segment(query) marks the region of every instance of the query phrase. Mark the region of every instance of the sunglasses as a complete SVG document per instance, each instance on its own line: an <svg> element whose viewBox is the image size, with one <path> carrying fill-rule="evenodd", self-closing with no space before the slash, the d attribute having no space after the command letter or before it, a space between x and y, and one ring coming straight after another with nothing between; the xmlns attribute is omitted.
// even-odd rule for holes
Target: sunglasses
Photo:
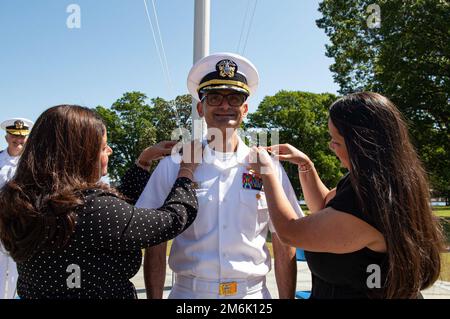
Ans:
<svg viewBox="0 0 450 319"><path fill-rule="evenodd" d="M240 93L230 93L232 94L223 95L219 93L207 93L202 99L203 102L206 98L206 101L209 106L220 106L223 102L223 101L225 97L227 101L229 106L234 107L239 107L243 105L247 98L248 97L244 94Z"/></svg>

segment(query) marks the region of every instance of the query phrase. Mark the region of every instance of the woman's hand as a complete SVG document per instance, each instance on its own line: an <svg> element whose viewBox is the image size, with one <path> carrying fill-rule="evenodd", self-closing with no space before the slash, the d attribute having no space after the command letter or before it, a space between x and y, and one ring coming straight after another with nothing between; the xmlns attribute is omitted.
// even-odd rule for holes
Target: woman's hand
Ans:
<svg viewBox="0 0 450 319"><path fill-rule="evenodd" d="M255 173L258 175L271 174L275 173L275 168L272 160L270 156L264 147L259 147L253 146L248 156L249 167L248 168L250 171Z"/></svg>
<svg viewBox="0 0 450 319"><path fill-rule="evenodd" d="M163 141L147 148L143 150L137 161L137 165L146 170L151 166L151 161L158 160L166 156L171 154L172 149L177 143L177 141Z"/></svg>
<svg viewBox="0 0 450 319"><path fill-rule="evenodd" d="M295 164L300 165L307 165L311 164L311 161L307 155L297 149L293 146L289 144L281 144L273 146L264 147L267 151L271 153L275 158L281 161L288 161Z"/></svg>
<svg viewBox="0 0 450 319"><path fill-rule="evenodd" d="M202 161L203 157L203 146L201 142L197 140L195 140L182 146L182 160L180 166L178 177L186 177L194 181L194 177L193 177L195 170Z"/></svg>

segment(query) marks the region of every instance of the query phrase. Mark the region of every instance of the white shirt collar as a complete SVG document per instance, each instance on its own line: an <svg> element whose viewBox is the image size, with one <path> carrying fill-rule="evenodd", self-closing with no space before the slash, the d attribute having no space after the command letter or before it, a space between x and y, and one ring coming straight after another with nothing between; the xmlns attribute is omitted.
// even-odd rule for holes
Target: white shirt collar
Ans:
<svg viewBox="0 0 450 319"><path fill-rule="evenodd" d="M236 149L235 156L231 157L228 161L224 161L217 158L214 154L215 153L209 146L206 140L202 142L205 147L203 153L203 161L208 164L212 164L225 169L241 165L245 165L247 161L247 156L249 153L250 149L242 140L239 136L237 136L238 140L237 151Z"/></svg>

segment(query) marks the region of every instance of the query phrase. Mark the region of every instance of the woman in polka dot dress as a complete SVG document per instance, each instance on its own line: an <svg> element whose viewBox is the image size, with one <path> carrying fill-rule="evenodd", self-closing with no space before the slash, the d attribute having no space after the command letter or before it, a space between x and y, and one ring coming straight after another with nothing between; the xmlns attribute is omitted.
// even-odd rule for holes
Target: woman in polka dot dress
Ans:
<svg viewBox="0 0 450 319"><path fill-rule="evenodd" d="M0 239L16 262L19 274L17 286L19 298L137 298L135 288L130 280L139 270L142 258L141 250L174 238L190 226L196 217L198 205L192 183L193 173L197 165L189 160L183 161L176 181L163 206L158 209L142 209L133 207L150 176L148 169L151 161L169 154L175 142L162 142L143 151L136 163L124 176L117 190L99 182L100 177L107 174L108 157L112 152L106 141L106 127L94 111L80 106L60 105L47 110L38 119L30 135L15 176L0 192Z"/></svg>

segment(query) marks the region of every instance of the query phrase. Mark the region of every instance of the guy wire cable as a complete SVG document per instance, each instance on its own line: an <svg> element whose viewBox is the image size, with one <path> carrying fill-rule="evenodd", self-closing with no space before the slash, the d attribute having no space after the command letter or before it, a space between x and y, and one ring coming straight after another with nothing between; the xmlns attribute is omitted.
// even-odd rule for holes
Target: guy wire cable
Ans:
<svg viewBox="0 0 450 319"><path fill-rule="evenodd" d="M156 36L154 28L149 12L146 0L143 0L148 21L150 25L153 37L155 47L158 54L159 59L164 76L166 80L169 93L171 95L173 94L173 90L166 57L162 40L161 32L160 32L158 20L154 3L154 1L152 0L153 8L156 22L159 34L161 46L163 53L162 55L158 45L158 41L156 40ZM174 104L174 101L168 101L169 105L171 106L175 113L177 127L181 130L181 121L178 112L177 108ZM165 63L163 61L163 55L164 59Z"/></svg>
<svg viewBox="0 0 450 319"><path fill-rule="evenodd" d="M242 55L246 54L245 53L247 43L248 39L251 29L253 21L253 20L255 13L258 0L255 0L255 5L254 3L253 11L251 16L249 25L246 37L244 44L243 50L242 51Z"/></svg>

